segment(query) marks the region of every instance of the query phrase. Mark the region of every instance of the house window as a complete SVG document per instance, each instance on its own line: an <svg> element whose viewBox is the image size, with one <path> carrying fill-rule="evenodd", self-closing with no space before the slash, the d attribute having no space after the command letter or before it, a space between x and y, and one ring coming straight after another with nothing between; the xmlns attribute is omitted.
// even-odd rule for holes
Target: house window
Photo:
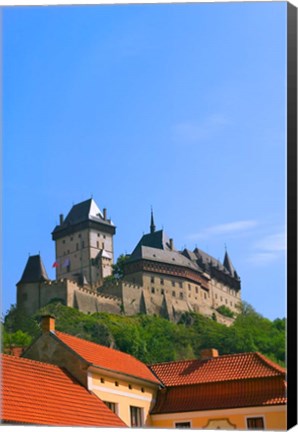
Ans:
<svg viewBox="0 0 298 432"><path fill-rule="evenodd" d="M99 249L99 241L96 242L97 246L97 249Z"/></svg>
<svg viewBox="0 0 298 432"><path fill-rule="evenodd" d="M161 289L161 294L164 294L164 289Z"/></svg>
<svg viewBox="0 0 298 432"><path fill-rule="evenodd" d="M172 295L174 298L176 294L175 291L172 291Z"/></svg>
<svg viewBox="0 0 298 432"><path fill-rule="evenodd" d="M183 287L182 282L179 282L180 289L181 288Z"/></svg>
<svg viewBox="0 0 298 432"><path fill-rule="evenodd" d="M175 287L175 281L172 281L172 286Z"/></svg>
<svg viewBox="0 0 298 432"><path fill-rule="evenodd" d="M130 413L131 423L131 427L140 427L143 425L142 414L142 408L137 407L133 406L130 406Z"/></svg>
<svg viewBox="0 0 298 432"><path fill-rule="evenodd" d="M189 422L178 422L180 423L175 423L175 428L191 428L191 423Z"/></svg>
<svg viewBox="0 0 298 432"><path fill-rule="evenodd" d="M117 408L116 403L105 401L103 401L106 405L113 413L117 414Z"/></svg>
<svg viewBox="0 0 298 432"><path fill-rule="evenodd" d="M119 384L116 380L115 382L115 386L117 386L118 388Z"/></svg>
<svg viewBox="0 0 298 432"><path fill-rule="evenodd" d="M195 290L195 292L198 293L198 287L196 285Z"/></svg>
<svg viewBox="0 0 298 432"><path fill-rule="evenodd" d="M191 290L191 286L192 285L188 284L188 289Z"/></svg>
<svg viewBox="0 0 298 432"><path fill-rule="evenodd" d="M102 378L100 379L101 383L105 383L105 382L104 378Z"/></svg>
<svg viewBox="0 0 298 432"><path fill-rule="evenodd" d="M183 292L180 292L180 298L183 299Z"/></svg>
<svg viewBox="0 0 298 432"><path fill-rule="evenodd" d="M79 249L79 245L80 244L76 243L76 248L77 252Z"/></svg>
<svg viewBox="0 0 298 432"><path fill-rule="evenodd" d="M151 289L151 293L155 293L155 288L153 286Z"/></svg>
<svg viewBox="0 0 298 432"><path fill-rule="evenodd" d="M160 280L160 284L163 285L164 285L164 279L162 277Z"/></svg>
<svg viewBox="0 0 298 432"><path fill-rule="evenodd" d="M130 384L129 383L128 387L131 391L132 388L132 385Z"/></svg>
<svg viewBox="0 0 298 432"><path fill-rule="evenodd" d="M264 418L262 417L250 417L252 418L247 418L247 428L251 430L254 429L260 430L264 429Z"/></svg>
<svg viewBox="0 0 298 432"><path fill-rule="evenodd" d="M151 283L154 283L154 277L151 276Z"/></svg>

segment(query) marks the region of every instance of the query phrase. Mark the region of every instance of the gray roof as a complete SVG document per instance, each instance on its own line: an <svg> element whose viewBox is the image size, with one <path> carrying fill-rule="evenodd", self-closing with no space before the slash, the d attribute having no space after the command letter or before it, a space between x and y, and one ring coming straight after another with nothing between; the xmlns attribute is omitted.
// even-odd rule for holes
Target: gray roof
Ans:
<svg viewBox="0 0 298 432"><path fill-rule="evenodd" d="M41 282L45 281L49 279L42 261L40 255L35 255L29 257L20 281L17 283L26 283Z"/></svg>
<svg viewBox="0 0 298 432"><path fill-rule="evenodd" d="M148 234L143 235L141 239L134 250L131 255L131 258L134 254L136 250L137 251L140 246L145 246L153 248L172 251L172 249L170 247L170 240L169 238L163 230L158 230L160 231L155 231ZM174 249L173 247L173 251L176 251L175 247Z"/></svg>
<svg viewBox="0 0 298 432"><path fill-rule="evenodd" d="M112 222L108 220L105 220L102 213L93 199L92 198L78 204L74 205L66 217L60 228L63 228L64 226L68 226L68 224L75 224L89 220L92 220L96 222L105 223L110 225Z"/></svg>
<svg viewBox="0 0 298 432"><path fill-rule="evenodd" d="M130 257L127 262L135 261L141 259L152 261L165 263L190 268L197 271L201 271L196 263L190 260L179 252L178 251L166 250L145 246L139 245L134 251L134 252Z"/></svg>

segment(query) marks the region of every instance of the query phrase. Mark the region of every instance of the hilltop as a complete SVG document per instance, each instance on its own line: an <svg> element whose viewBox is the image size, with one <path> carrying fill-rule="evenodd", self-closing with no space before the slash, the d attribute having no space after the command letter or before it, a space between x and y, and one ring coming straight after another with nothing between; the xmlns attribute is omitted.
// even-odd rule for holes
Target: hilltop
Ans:
<svg viewBox="0 0 298 432"><path fill-rule="evenodd" d="M39 323L42 315L50 314L56 317L56 328L63 332L129 353L146 363L152 363L197 358L202 349L211 347L218 349L220 354L258 351L283 366L285 365L285 350L286 322L285 318L271 321L257 313L250 305L243 303L242 310L232 325L228 327L213 320L197 313L184 313L178 324L161 317L139 314L134 316L116 315L105 313L98 313L87 315L75 309L65 306L58 302L53 302L42 308L35 314L31 316L13 306L4 318L3 324L3 341L4 349L9 350L9 346L28 346L40 333Z"/></svg>

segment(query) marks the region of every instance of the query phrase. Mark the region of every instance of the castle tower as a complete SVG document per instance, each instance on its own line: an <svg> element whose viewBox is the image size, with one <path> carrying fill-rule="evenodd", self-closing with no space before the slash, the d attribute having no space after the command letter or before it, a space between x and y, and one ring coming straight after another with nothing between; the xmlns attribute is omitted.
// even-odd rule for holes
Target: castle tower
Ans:
<svg viewBox="0 0 298 432"><path fill-rule="evenodd" d="M29 257L24 270L22 276L20 280L17 284L17 307L25 310L28 314L32 314L42 306L41 301L41 287L42 283L49 280L43 263L41 259L40 255L29 256Z"/></svg>
<svg viewBox="0 0 298 432"><path fill-rule="evenodd" d="M111 220L107 218L107 213L105 208L102 213L92 198L78 204L74 205L68 214L65 219L60 214L60 224L56 226L52 234L52 238L55 242L56 258L55 265L57 279L64 278L75 280L82 285L87 284L95 288L102 284L103 278L112 274L112 265L114 261L113 242L113 237L116 229Z"/></svg>

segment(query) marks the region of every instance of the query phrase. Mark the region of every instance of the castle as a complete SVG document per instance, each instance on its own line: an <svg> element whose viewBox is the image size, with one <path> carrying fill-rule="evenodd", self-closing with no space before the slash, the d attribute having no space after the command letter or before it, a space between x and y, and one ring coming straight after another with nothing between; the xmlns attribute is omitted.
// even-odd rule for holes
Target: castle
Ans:
<svg viewBox="0 0 298 432"><path fill-rule="evenodd" d="M240 279L227 252L222 263L196 247L194 251L186 249L179 251L174 247L173 239L168 237L163 230L156 230L152 211L151 214L150 232L142 236L135 248L124 262L124 277L119 280L107 277L112 275L114 259L113 237L117 229L108 216L105 208L102 213L92 198L73 206L65 219L61 213L59 223L52 232L52 238L55 242L56 259L53 265L56 270L56 280L49 280L40 255L30 256L20 280L17 284L17 306L22 308L29 314L35 313L38 309L55 300L86 313L105 312L132 315L139 313L161 316L177 322L184 311L195 311L228 325L234 320L224 315L217 310L221 305L227 307L236 314L239 310L241 299L241 288Z"/></svg>

